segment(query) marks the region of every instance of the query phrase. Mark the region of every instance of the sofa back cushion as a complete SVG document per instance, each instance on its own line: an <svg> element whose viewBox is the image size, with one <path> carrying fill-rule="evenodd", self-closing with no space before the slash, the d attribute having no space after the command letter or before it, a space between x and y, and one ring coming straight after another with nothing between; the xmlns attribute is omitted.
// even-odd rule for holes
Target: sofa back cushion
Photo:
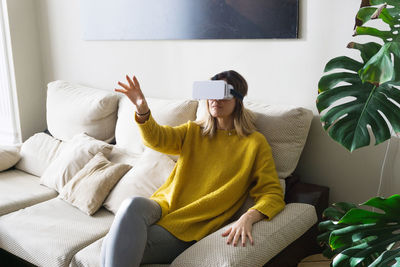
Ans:
<svg viewBox="0 0 400 267"><path fill-rule="evenodd" d="M114 135L117 116L117 112L119 96L112 91L101 90L63 81L55 81L48 84L47 99L47 124L49 132L56 138L62 140L69 140L75 135L84 132L97 139L109 142L114 139Z"/></svg>
<svg viewBox="0 0 400 267"><path fill-rule="evenodd" d="M63 142L45 133L37 133L29 138L22 144L20 153L21 157L20 161L16 164L15 168L39 177L42 175L45 170L50 164L58 155L62 149L63 145Z"/></svg>
<svg viewBox="0 0 400 267"><path fill-rule="evenodd" d="M189 120L195 120L198 103L197 101L189 100L171 100L152 98L146 98L148 104L155 120L161 125L177 126L181 124L185 123ZM121 97L119 102L118 115L115 134L116 138L116 144L134 153L142 153L144 150L144 145L141 139L140 133L136 124L134 116L135 111L135 107L127 97Z"/></svg>
<svg viewBox="0 0 400 267"><path fill-rule="evenodd" d="M262 104L249 101L244 102L245 107L255 113L256 119L255 123L257 128L266 138L271 147L275 163L279 178L286 178L295 170L306 141L313 116L312 111L301 107L285 105L274 105ZM203 118L206 111L206 106L204 101L202 101L197 112L197 116L199 119Z"/></svg>

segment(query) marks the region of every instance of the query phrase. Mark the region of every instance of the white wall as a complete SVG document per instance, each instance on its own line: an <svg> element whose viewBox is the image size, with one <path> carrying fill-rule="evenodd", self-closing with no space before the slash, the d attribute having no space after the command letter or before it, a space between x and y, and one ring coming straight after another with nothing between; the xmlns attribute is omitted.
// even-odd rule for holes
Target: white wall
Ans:
<svg viewBox="0 0 400 267"><path fill-rule="evenodd" d="M294 104L301 105L315 110L314 99L317 93L317 82L328 59L345 51L345 47L351 37L355 11L359 5L359 0L348 1L344 0L338 1L321 0L301 1L301 38L296 40L237 40L137 41L82 41L81 36L79 1L61 1L41 0L39 8L45 80L64 79L112 90L118 79L124 79L124 73L137 74L147 95L172 98L181 97L189 97L192 81L198 79L205 79L222 70L235 69L245 76L250 86L249 98L257 99L264 102ZM344 4L349 9L343 9Z"/></svg>
<svg viewBox="0 0 400 267"><path fill-rule="evenodd" d="M300 0L300 38L293 40L193 40L171 41L82 41L79 0L69 1L39 0L37 6L44 82L61 79L110 90L114 88L118 80L123 80L125 74L136 74L147 96L167 98L190 98L192 81L206 79L218 72L232 68L244 75L249 84L249 98L260 102L271 103L293 104L312 109L316 115L311 130L308 142L299 164L298 171L305 181L325 185L331 187L331 201L352 201L360 203L376 194L381 164L385 150L385 145L361 149L351 154L330 139L322 129L319 122L315 106L315 99L317 95L317 84L326 63L330 58L344 54L357 55L344 47L351 41L355 15L360 5L360 0Z"/></svg>
<svg viewBox="0 0 400 267"><path fill-rule="evenodd" d="M42 77L41 51L39 39L39 32L36 14L35 10L37 5L36 0L7 0L7 10L9 18L9 25L10 31L12 56L14 69L13 70L15 77L15 85L17 92L18 105L22 139L22 142L35 133L42 131L46 129L45 112L44 100L46 96L46 92Z"/></svg>

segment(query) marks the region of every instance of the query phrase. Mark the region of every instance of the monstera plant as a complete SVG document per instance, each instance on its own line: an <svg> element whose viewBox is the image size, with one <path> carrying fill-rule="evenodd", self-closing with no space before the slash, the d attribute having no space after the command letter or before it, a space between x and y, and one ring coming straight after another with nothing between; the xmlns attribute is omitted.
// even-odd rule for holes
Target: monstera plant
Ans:
<svg viewBox="0 0 400 267"><path fill-rule="evenodd" d="M351 151L370 144L369 132L366 126L370 126L375 137L376 145L391 137L389 123L395 132L400 132L400 90L394 86L400 85L400 20L400 0L369 0L369 6L361 7L357 15L361 25L355 27L355 35L369 35L377 38L382 44L371 42L362 44L354 42L348 43L348 48L360 50L362 61L358 61L346 56L335 57L326 64L325 73L336 69L345 70L324 75L319 82L319 94L317 98L317 108L320 113L331 107L321 118L324 128L332 138ZM372 19L380 19L389 26L390 30L379 30L375 28L362 26ZM335 102L343 99L344 103L332 107ZM382 4L380 7L370 6Z"/></svg>
<svg viewBox="0 0 400 267"><path fill-rule="evenodd" d="M317 107L321 115L321 120L323 127L333 139L350 151L370 145L370 129L374 136L376 145L392 137L390 132L400 133L400 64L400 0L363 0L357 15L354 36L365 35L372 36L375 42L362 43L352 42L348 44L348 48L358 50L361 55L361 61L345 56L336 57L329 61L325 67L326 74L319 80L319 94L317 98ZM335 256L331 266L400 266L400 207L400 195L394 195L386 199L378 197L371 199L361 205L372 207L372 211L350 203L337 203L324 211L324 215L328 220L320 223L319 227L322 233L318 238L319 242L328 246L324 251L324 255L330 258ZM365 25L371 20L379 20L385 29L379 29Z"/></svg>
<svg viewBox="0 0 400 267"><path fill-rule="evenodd" d="M353 204L344 202L334 204L334 207L330 207L325 210L323 215L330 219L319 224L319 229L326 232L318 236L318 241L323 244L327 244L330 246L325 249L323 253L326 257L330 258L336 255L331 266L400 266L400 249L396 243L400 241L400 195L394 195L386 199L378 197L368 200L364 205L382 210L385 213L380 213L362 209Z"/></svg>

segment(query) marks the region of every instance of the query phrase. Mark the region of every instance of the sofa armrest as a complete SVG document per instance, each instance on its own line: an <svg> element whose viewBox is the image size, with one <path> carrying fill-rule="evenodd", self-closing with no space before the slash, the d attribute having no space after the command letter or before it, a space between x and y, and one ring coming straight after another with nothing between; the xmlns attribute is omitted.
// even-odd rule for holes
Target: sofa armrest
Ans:
<svg viewBox="0 0 400 267"><path fill-rule="evenodd" d="M261 220L253 225L252 233L254 241L253 246L248 243L245 247L239 246L235 247L226 244L226 237L220 236L229 227L233 224L233 222L200 240L187 249L182 253L171 263L171 267L190 267L227 266L233 267L250 266L262 266L286 247L306 232L311 227L316 223L317 219L314 207L300 203L292 203L287 205L283 211L276 215L272 221Z"/></svg>
<svg viewBox="0 0 400 267"><path fill-rule="evenodd" d="M313 205L315 207L319 222L322 218L322 212L328 207L329 203L329 188L324 186L300 182L296 182L296 183L292 185L286 193L285 197L285 201L287 204L292 203L304 203Z"/></svg>

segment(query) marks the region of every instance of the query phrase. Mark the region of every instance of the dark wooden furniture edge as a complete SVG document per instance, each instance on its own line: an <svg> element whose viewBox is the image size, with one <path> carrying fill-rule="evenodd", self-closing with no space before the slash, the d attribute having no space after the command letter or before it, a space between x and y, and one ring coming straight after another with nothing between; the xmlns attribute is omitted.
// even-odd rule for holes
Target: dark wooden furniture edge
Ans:
<svg viewBox="0 0 400 267"><path fill-rule="evenodd" d="M36 267L36 266L14 255L0 248L0 267Z"/></svg>
<svg viewBox="0 0 400 267"><path fill-rule="evenodd" d="M292 203L304 203L313 205L315 207L318 219L317 223L299 238L270 260L264 267L295 267L304 258L310 255L320 253L322 252L322 248L318 245L316 240L318 233L318 224L322 219L322 212L329 206L329 187L306 183L301 182L299 178L293 175L286 180L286 186L285 201L287 204Z"/></svg>

